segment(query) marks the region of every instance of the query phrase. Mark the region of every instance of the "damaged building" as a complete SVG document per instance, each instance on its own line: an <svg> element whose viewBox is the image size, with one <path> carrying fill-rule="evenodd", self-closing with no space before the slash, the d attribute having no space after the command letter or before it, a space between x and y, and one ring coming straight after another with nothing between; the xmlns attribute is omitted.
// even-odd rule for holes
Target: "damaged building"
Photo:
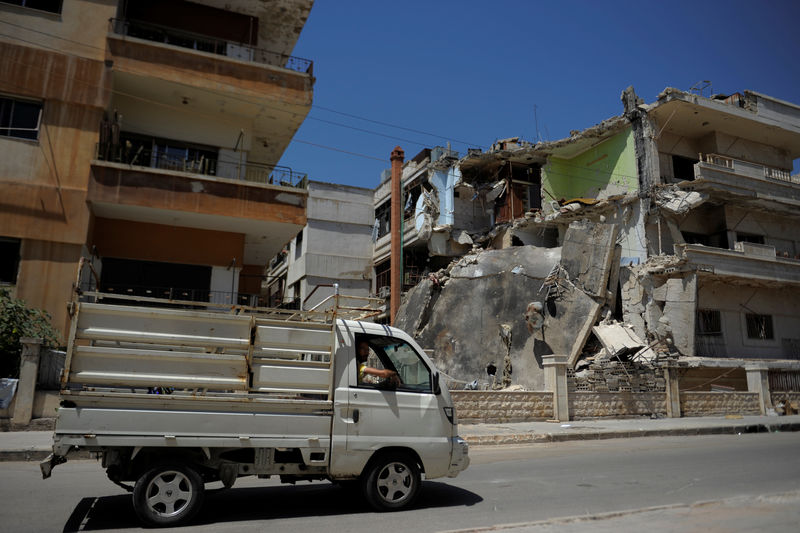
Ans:
<svg viewBox="0 0 800 533"><path fill-rule="evenodd" d="M664 390L661 373L651 370L666 362L684 367L682 388L749 390L744 366L758 360L771 369L797 371L800 353L800 232L797 228L800 176L791 176L794 160L800 157L800 106L750 91L708 97L669 88L648 105L630 87L622 93L623 113L561 140L531 143L514 138L496 142L488 151L471 150L461 158L422 153L404 166L406 232L404 254L412 257L419 275L404 277L406 294L395 324L415 336L451 380L452 387L544 389L544 358L556 354L566 356L567 370L578 377L597 374L599 365L620 365L623 381L640 383L643 390ZM381 264L384 232L375 244L376 290L381 289ZM629 374L632 369L650 377L638 380Z"/></svg>

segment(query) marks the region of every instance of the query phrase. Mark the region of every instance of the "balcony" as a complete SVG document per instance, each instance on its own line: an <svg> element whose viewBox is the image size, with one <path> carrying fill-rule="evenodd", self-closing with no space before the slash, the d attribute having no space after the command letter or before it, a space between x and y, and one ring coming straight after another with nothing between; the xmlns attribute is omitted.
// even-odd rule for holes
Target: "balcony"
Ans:
<svg viewBox="0 0 800 533"><path fill-rule="evenodd" d="M136 305L148 305L148 301L141 298L152 298L162 300L169 300L175 303L154 302L150 305L186 308L194 308L207 309L207 306L198 307L186 302L210 303L228 306L233 305L256 307L266 307L266 297L256 294L243 293L224 291L215 291L204 289L144 286L125 284L104 284L101 288L105 300L114 300L118 303ZM88 284L81 288L85 291L91 291L95 288ZM114 296L119 294L120 298L115 300Z"/></svg>
<svg viewBox="0 0 800 533"><path fill-rule="evenodd" d="M766 204L776 202L792 209L800 208L800 176L792 176L784 170L714 154L700 154L700 161L694 165L694 181L685 183L684 188L725 192Z"/></svg>
<svg viewBox="0 0 800 533"><path fill-rule="evenodd" d="M238 60L276 66L304 74L313 75L313 61L257 48L243 43L236 43L220 39L215 37L136 20L111 18L110 23L110 31L115 34L123 36L136 38L223 56Z"/></svg>
<svg viewBox="0 0 800 533"><path fill-rule="evenodd" d="M277 185L306 189L308 181L307 174L295 172L289 167L253 162L220 160L217 150L212 147L200 147L183 142L158 139L144 139L140 136L126 135L123 131L120 143L104 142L96 144L95 160L125 164L129 166L180 172L188 174L242 181L259 184Z"/></svg>
<svg viewBox="0 0 800 533"><path fill-rule="evenodd" d="M735 250L717 248L696 244L684 244L676 245L676 251L687 261L689 266L694 267L701 275L725 279L737 278L748 282L779 286L787 284L800 285L800 260L776 256L774 247L737 242Z"/></svg>

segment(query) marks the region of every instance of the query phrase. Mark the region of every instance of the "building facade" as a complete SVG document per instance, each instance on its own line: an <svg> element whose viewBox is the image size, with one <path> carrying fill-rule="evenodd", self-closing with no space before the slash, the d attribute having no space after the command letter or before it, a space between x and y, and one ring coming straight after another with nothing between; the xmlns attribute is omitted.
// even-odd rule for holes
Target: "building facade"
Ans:
<svg viewBox="0 0 800 533"><path fill-rule="evenodd" d="M434 244L431 235L438 231L454 245L464 243L469 250L410 289L397 323L415 336L447 373L469 383L506 362L515 371L513 382L533 389L542 385L542 356L566 354L570 367L626 351L639 360L679 359L694 365L728 365L737 387L747 387L741 361L785 362L799 359L800 221L800 176L791 173L800 153L800 106L752 91L710 96L668 88L648 105L630 87L622 93L623 113L561 140L530 143L515 138L496 141L488 151L473 150L449 164L453 187L439 187L427 166L427 190L438 195L438 201L418 204L413 216L428 215L440 225L432 231L413 234L428 260L448 247ZM473 309L476 317L453 312L459 307ZM704 387L714 380L697 378ZM450 213L441 207L452 200ZM511 337L497 334L510 329Z"/></svg>
<svg viewBox="0 0 800 533"><path fill-rule="evenodd" d="M50 311L55 327L65 330L68 319L66 310L80 257L90 259L94 268L81 279L83 286L120 294L218 302L257 303L266 263L305 222L306 192L304 177L275 166L311 107L314 81L312 63L290 55L312 6L312 0L238 1L65 0L49 2L0 2L0 154L0 186L4 202L0 214L1 282L30 305Z"/></svg>
<svg viewBox="0 0 800 533"><path fill-rule="evenodd" d="M371 270L372 190L363 188L309 181L308 185L307 224L270 262L265 285L269 306L310 310L334 293L333 285L338 284L340 293L361 298L369 297L372 284Z"/></svg>

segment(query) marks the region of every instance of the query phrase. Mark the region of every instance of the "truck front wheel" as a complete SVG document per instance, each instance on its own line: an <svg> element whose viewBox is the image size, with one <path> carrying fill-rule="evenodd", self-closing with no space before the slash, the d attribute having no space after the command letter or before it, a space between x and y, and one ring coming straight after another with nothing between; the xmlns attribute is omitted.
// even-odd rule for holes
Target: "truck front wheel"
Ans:
<svg viewBox="0 0 800 533"><path fill-rule="evenodd" d="M398 510L411 504L419 491L421 483L420 470L415 461L407 455L402 454L391 456L384 456L372 462L365 475L363 488L365 497L368 502L375 510L382 511Z"/></svg>
<svg viewBox="0 0 800 533"><path fill-rule="evenodd" d="M165 464L156 467L146 472L137 480L133 494L133 503L136 514L146 525L161 527L178 525L191 519L201 507L204 495L204 484L198 473L188 466L181 464Z"/></svg>

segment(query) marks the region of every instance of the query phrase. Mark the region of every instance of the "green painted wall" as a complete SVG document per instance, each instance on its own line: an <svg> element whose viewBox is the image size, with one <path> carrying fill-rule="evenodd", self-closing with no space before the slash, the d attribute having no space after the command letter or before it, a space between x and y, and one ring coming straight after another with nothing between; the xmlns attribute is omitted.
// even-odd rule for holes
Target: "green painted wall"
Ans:
<svg viewBox="0 0 800 533"><path fill-rule="evenodd" d="M542 189L543 205L548 205L553 200L577 198L595 198L634 192L638 189L638 182L633 135L630 126L624 130L590 149L571 159L567 159L551 156L542 170Z"/></svg>

